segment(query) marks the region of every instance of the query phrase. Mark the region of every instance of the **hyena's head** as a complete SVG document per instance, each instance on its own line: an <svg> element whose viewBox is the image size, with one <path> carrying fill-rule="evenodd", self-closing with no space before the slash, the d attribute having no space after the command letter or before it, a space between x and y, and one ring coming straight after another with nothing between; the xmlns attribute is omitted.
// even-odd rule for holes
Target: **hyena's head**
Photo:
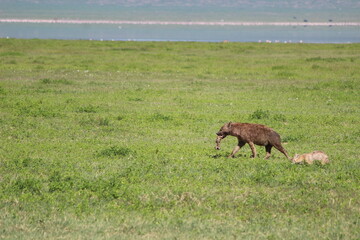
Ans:
<svg viewBox="0 0 360 240"><path fill-rule="evenodd" d="M222 126L220 130L216 133L217 135L216 141L216 145L215 149L218 150L220 150L220 143L222 139L226 137L226 136L230 134L231 128L231 122L228 123Z"/></svg>
<svg viewBox="0 0 360 240"><path fill-rule="evenodd" d="M231 130L232 122L231 122L224 124L216 134L219 136L225 137L230 134Z"/></svg>

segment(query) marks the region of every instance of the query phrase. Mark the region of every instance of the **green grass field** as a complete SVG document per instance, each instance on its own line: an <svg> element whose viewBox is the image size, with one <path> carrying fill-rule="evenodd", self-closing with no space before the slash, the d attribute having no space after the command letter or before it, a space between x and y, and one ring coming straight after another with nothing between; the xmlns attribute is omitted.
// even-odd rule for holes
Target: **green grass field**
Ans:
<svg viewBox="0 0 360 240"><path fill-rule="evenodd" d="M311 239L360 239L360 168L359 153L360 131L360 44L293 44L154 42L114 42L0 39L0 239ZM284 146L290 155L320 150L328 154L332 163L328 165L293 165L275 148L270 160L264 160L265 148L257 146L258 158L250 159L251 151L247 145L232 159L226 158L238 141L231 136L224 140L220 151L215 150L215 133L227 121L261 123L273 128L281 135Z"/></svg>

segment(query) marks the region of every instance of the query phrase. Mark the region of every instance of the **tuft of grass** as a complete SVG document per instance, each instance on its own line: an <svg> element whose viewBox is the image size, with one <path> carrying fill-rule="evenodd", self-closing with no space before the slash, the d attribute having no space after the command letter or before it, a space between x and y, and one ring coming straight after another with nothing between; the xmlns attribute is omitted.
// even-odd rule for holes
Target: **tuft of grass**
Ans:
<svg viewBox="0 0 360 240"><path fill-rule="evenodd" d="M15 192L19 194L24 194L28 193L33 194L37 194L37 195L41 193L41 187L42 185L40 181L36 178L31 177L27 177L25 178L20 178L16 179L12 186L13 186L13 192Z"/></svg>
<svg viewBox="0 0 360 240"><path fill-rule="evenodd" d="M3 88L5 87L0 86L0 95L5 95L6 93L5 89Z"/></svg>
<svg viewBox="0 0 360 240"><path fill-rule="evenodd" d="M4 52L0 53L0 56L4 57L15 56L24 56L24 53L20 52L12 51L7 51L9 52Z"/></svg>
<svg viewBox="0 0 360 240"><path fill-rule="evenodd" d="M118 115L116 118L116 120L120 121L125 119L127 117L123 115Z"/></svg>
<svg viewBox="0 0 360 240"><path fill-rule="evenodd" d="M286 122L287 120L286 116L285 115L281 113L277 113L273 114L268 110L266 110L258 109L251 114L249 115L249 119L252 120L260 120L265 121L270 120L273 122Z"/></svg>
<svg viewBox="0 0 360 240"><path fill-rule="evenodd" d="M165 115L161 113L156 113L152 115L148 118L152 121L171 121L172 119L172 117L167 115Z"/></svg>
<svg viewBox="0 0 360 240"><path fill-rule="evenodd" d="M124 157L130 155L133 151L130 149L126 147L111 146L110 148L107 148L100 151L98 155L104 157Z"/></svg>
<svg viewBox="0 0 360 240"><path fill-rule="evenodd" d="M281 113L276 113L278 114L274 114L272 117L274 121L282 122L286 122L287 120L286 116L285 115Z"/></svg>
<svg viewBox="0 0 360 240"><path fill-rule="evenodd" d="M69 80L65 79L56 79L42 78L44 79L40 79L40 83L43 84L58 84L69 85L73 84L73 82Z"/></svg>
<svg viewBox="0 0 360 240"><path fill-rule="evenodd" d="M52 117L56 117L60 115L55 106L49 105L42 100L38 101L32 101L26 102L22 100L15 104L15 108L17 111L19 116L41 117L47 117L51 118Z"/></svg>
<svg viewBox="0 0 360 240"><path fill-rule="evenodd" d="M87 105L81 106L76 110L76 112L81 113L96 113L98 111L99 107L95 106L90 104L91 105Z"/></svg>
<svg viewBox="0 0 360 240"><path fill-rule="evenodd" d="M42 79L41 78L40 83L45 84L49 84L53 81L52 80L48 78L43 78L45 79Z"/></svg>
<svg viewBox="0 0 360 240"><path fill-rule="evenodd" d="M109 126L110 124L110 120L108 118L104 117L100 117L98 120L99 125L102 126Z"/></svg>
<svg viewBox="0 0 360 240"><path fill-rule="evenodd" d="M140 102L144 101L144 99L139 97L129 97L128 99L129 101Z"/></svg>
<svg viewBox="0 0 360 240"><path fill-rule="evenodd" d="M341 62L346 61L349 59L337 57L330 57L326 58L320 57L313 57L311 58L306 58L306 61L311 62L331 62L329 63L336 62Z"/></svg>
<svg viewBox="0 0 360 240"><path fill-rule="evenodd" d="M249 118L253 120L255 119L258 120L262 119L266 119L270 118L270 111L266 110L259 109L255 111L251 114L250 114Z"/></svg>

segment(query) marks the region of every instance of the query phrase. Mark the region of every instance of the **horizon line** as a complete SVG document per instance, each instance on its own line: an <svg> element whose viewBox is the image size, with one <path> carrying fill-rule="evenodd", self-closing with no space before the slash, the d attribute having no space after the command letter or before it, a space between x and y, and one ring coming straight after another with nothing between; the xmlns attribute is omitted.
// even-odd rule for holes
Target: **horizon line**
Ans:
<svg viewBox="0 0 360 240"><path fill-rule="evenodd" d="M231 21L167 21L140 21L118 20L87 20L65 19L19 19L15 18L13 19L0 19L0 23L47 23L70 24L115 24L119 25L123 24L132 25L182 25L189 26L193 25L196 26L360 26L360 22L348 22L344 21L340 22L280 22L265 22Z"/></svg>

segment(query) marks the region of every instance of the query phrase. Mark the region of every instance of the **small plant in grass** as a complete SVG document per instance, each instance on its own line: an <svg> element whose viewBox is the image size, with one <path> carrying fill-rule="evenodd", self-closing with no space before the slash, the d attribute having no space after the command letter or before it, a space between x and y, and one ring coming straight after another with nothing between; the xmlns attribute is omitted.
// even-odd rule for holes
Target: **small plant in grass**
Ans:
<svg viewBox="0 0 360 240"><path fill-rule="evenodd" d="M304 139L304 136L302 135L287 135L289 136L284 136L282 140L284 142L298 142Z"/></svg>
<svg viewBox="0 0 360 240"><path fill-rule="evenodd" d="M41 191L42 186L40 181L37 179L33 177L30 177L26 178L20 178L16 180L13 186L14 186L14 190L22 193L26 193L39 194Z"/></svg>
<svg viewBox="0 0 360 240"><path fill-rule="evenodd" d="M120 121L125 119L125 116L121 115L118 115L116 118L116 120Z"/></svg>
<svg viewBox="0 0 360 240"><path fill-rule="evenodd" d="M42 78L44 79L40 79L40 83L43 84L58 84L69 85L73 84L73 82L67 79L56 79Z"/></svg>
<svg viewBox="0 0 360 240"><path fill-rule="evenodd" d="M287 122L285 121L287 120L285 115L280 113L279 114L275 114L272 118L277 121L283 122Z"/></svg>
<svg viewBox="0 0 360 240"><path fill-rule="evenodd" d="M126 147L123 147L114 146L107 148L100 151L98 155L98 156L107 157L124 157L130 155L133 151L130 149Z"/></svg>
<svg viewBox="0 0 360 240"><path fill-rule="evenodd" d="M270 115L270 111L266 110L259 109L257 110L250 115L250 119L258 119L256 120L263 119L269 119Z"/></svg>
<svg viewBox="0 0 360 240"><path fill-rule="evenodd" d="M257 120L272 119L276 121L285 122L287 120L285 115L280 113L272 115L269 110L265 110L259 109L255 111L248 117L252 120Z"/></svg>
<svg viewBox="0 0 360 240"><path fill-rule="evenodd" d="M45 84L50 84L52 82L51 79L47 78L43 78L45 79L42 79L41 78L40 83Z"/></svg>
<svg viewBox="0 0 360 240"><path fill-rule="evenodd" d="M87 106L82 106L77 109L77 112L82 113L96 113L98 109L98 107L91 105L85 105Z"/></svg>
<svg viewBox="0 0 360 240"><path fill-rule="evenodd" d="M4 88L0 86L0 95L4 95L6 93Z"/></svg>
<svg viewBox="0 0 360 240"><path fill-rule="evenodd" d="M109 126L110 124L110 120L108 118L104 117L100 117L98 120L99 127L100 126Z"/></svg>
<svg viewBox="0 0 360 240"><path fill-rule="evenodd" d="M168 121L172 120L172 117L170 116L165 115L160 113L157 113L153 114L150 118L150 120L155 121Z"/></svg>

